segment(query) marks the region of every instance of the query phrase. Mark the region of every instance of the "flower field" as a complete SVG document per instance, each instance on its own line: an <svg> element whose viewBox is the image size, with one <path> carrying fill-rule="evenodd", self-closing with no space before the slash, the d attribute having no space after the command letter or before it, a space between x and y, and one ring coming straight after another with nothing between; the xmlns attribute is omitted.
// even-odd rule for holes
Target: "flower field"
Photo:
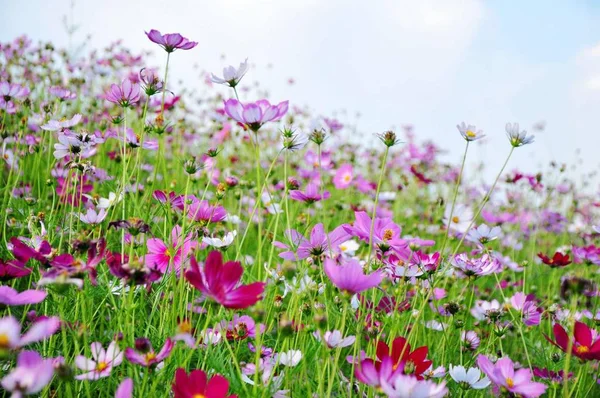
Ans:
<svg viewBox="0 0 600 398"><path fill-rule="evenodd" d="M463 122L447 128L465 148L450 163L440 160L445 149L421 140L412 127L363 135L359 144L350 139L354 126L333 116L325 117L280 98L269 98L250 82L253 69L248 60L184 83L168 69L183 51L193 52L198 43L177 33L165 34L153 29L146 32L148 43L165 60L163 65L148 65L147 55L130 52L124 41L77 58L49 43L35 43L23 36L0 45L0 390L5 396L218 398L225 397L589 397L600 396L598 278L600 258L600 201L566 174L567 165L553 164L535 174L513 168L511 161L533 145L542 126L485 126L484 130ZM488 135L505 134L505 163L485 165L497 177L481 182L467 166Z"/></svg>

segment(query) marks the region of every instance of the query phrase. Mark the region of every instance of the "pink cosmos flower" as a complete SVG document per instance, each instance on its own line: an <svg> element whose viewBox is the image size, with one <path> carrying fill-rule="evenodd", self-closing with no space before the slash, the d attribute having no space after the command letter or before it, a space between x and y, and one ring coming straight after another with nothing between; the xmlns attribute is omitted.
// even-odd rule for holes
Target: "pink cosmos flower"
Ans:
<svg viewBox="0 0 600 398"><path fill-rule="evenodd" d="M11 306L16 306L32 304L36 304L42 302L45 298L47 294L45 291L37 290L26 290L20 293L14 289L8 286L0 286L0 304Z"/></svg>
<svg viewBox="0 0 600 398"><path fill-rule="evenodd" d="M6 111L7 113L12 114L16 112L16 107L12 99L18 99L26 97L30 93L29 89L25 87L15 83L10 83L3 80L0 84L0 108Z"/></svg>
<svg viewBox="0 0 600 398"><path fill-rule="evenodd" d="M49 89L50 96L51 95L63 101L67 100L71 100L77 98L77 94L67 89L61 87L55 86L54 86Z"/></svg>
<svg viewBox="0 0 600 398"><path fill-rule="evenodd" d="M91 209L87 209L86 213L79 213L78 217L83 223L92 225L96 225L101 223L106 218L107 214L106 209L101 209L98 211Z"/></svg>
<svg viewBox="0 0 600 398"><path fill-rule="evenodd" d="M222 221L226 218L227 214L226 210L220 205L211 206L207 200L199 200L193 196L189 196L187 200L191 199L191 203L187 207L187 216L192 220L203 223L216 223ZM183 200L187 199L181 197L173 201L173 206L174 206L183 210L184 208Z"/></svg>
<svg viewBox="0 0 600 398"><path fill-rule="evenodd" d="M331 251L338 253L340 244L347 240L348 235L342 227L338 227L330 233L326 235L322 222L314 226L310 234L309 240L305 238L297 230L286 231L286 234L289 238L293 246L298 248L295 252L287 245L281 242L274 241L273 246L283 249L288 250L279 254L281 258L291 261L298 261L313 256L318 257Z"/></svg>
<svg viewBox="0 0 600 398"><path fill-rule="evenodd" d="M329 348L341 348L349 346L355 343L355 336L350 336L343 338L342 333L338 330L333 331L329 331L325 332L322 338L320 332L316 331L313 335L314 335L316 339L320 341L323 340Z"/></svg>
<svg viewBox="0 0 600 398"><path fill-rule="evenodd" d="M543 383L532 382L533 373L527 368L520 369L515 371L513 361L508 357L501 358L494 364L485 356L480 354L477 358L477 363L479 367L488 377L493 384L495 393L510 393L520 395L525 398L535 398L540 396L545 392L547 388Z"/></svg>
<svg viewBox="0 0 600 398"><path fill-rule="evenodd" d="M332 259L326 258L324 264L324 271L332 283L341 290L354 294L359 293L363 291L379 285L383 279L384 274L379 270L367 275L364 272L363 267L357 260L349 259L343 264L339 265Z"/></svg>
<svg viewBox="0 0 600 398"><path fill-rule="evenodd" d="M140 87L138 83L133 83L128 79L124 79L120 86L116 84L112 84L109 91L105 93L105 97L108 101L119 105L124 108L129 107L136 103L140 100Z"/></svg>
<svg viewBox="0 0 600 398"><path fill-rule="evenodd" d="M358 211L354 213L356 219L353 225L344 225L344 228L348 234L355 236L368 243L371 237L371 226L373 225L372 238L372 242L380 251L385 253L391 249L400 255L408 257L408 242L400 238L402 229L388 217L376 217L373 224L371 217L365 212Z"/></svg>
<svg viewBox="0 0 600 398"><path fill-rule="evenodd" d="M345 189L349 187L352 183L353 179L353 168L351 164L342 164L337 170L333 180L334 185L336 189Z"/></svg>
<svg viewBox="0 0 600 398"><path fill-rule="evenodd" d="M21 397L26 395L39 393L51 380L54 374L53 359L43 359L36 351L22 351L17 358L17 366L7 375L0 381L3 389L12 393L12 397Z"/></svg>
<svg viewBox="0 0 600 398"><path fill-rule="evenodd" d="M265 99L257 101L254 103L243 104L239 101L235 99L230 99L224 102L224 108L227 115L236 121L246 126L251 130L256 132L260 129L262 125L270 121L278 121L287 113L289 104L288 101L281 102L277 105L271 105L269 101Z"/></svg>
<svg viewBox="0 0 600 398"><path fill-rule="evenodd" d="M178 368L175 373L175 380L171 387L175 398L226 398L237 398L237 395L228 395L229 383L226 378L218 374L214 375L209 379L204 371L198 369L191 371L188 375L183 368Z"/></svg>
<svg viewBox="0 0 600 398"><path fill-rule="evenodd" d="M130 398L132 397L133 389L133 380L130 378L126 378L118 387L116 392L115 393L115 398Z"/></svg>
<svg viewBox="0 0 600 398"><path fill-rule="evenodd" d="M201 270L193 255L191 259L191 266L189 270L185 272L185 277L192 285L206 296L227 308L243 309L252 306L261 299L265 287L265 283L259 282L238 286L243 273L243 268L239 262L227 262L223 264L222 254L217 251L211 251L206 259L204 267Z"/></svg>
<svg viewBox="0 0 600 398"><path fill-rule="evenodd" d="M330 194L327 190L321 195L319 192L319 187L313 183L309 183L306 187L306 191L304 192L297 190L291 190L289 193L290 198L297 201L304 202L310 204L326 199L330 198Z"/></svg>
<svg viewBox="0 0 600 398"><path fill-rule="evenodd" d="M169 356L174 346L174 342L171 339L167 338L163 347L157 354L148 339L136 339L136 349L128 347L124 353L125 357L129 362L146 367L157 367L161 365L163 360Z"/></svg>
<svg viewBox="0 0 600 398"><path fill-rule="evenodd" d="M381 384L381 390L386 394L388 398L419 398L423 397L432 398L440 398L445 396L449 393L445 382L437 384L429 380L420 380L412 376L400 374L393 378L391 382L383 380Z"/></svg>
<svg viewBox="0 0 600 398"><path fill-rule="evenodd" d="M93 360L80 355L75 358L75 363L78 368L86 372L75 377L77 380L98 380L98 379L110 376L113 367L120 365L123 359L123 354L118 347L116 342L112 341L105 351L100 342L95 342L91 344L91 353Z"/></svg>
<svg viewBox="0 0 600 398"><path fill-rule="evenodd" d="M0 319L0 353L4 350L14 350L25 346L29 344L43 340L49 337L57 331L60 326L60 319L56 317L43 318L31 325L26 333L21 336L21 324L12 316L8 316Z"/></svg>
<svg viewBox="0 0 600 398"><path fill-rule="evenodd" d="M183 261L187 258L193 246L191 233L181 243L182 231L180 226L176 226L172 229L171 236L171 243L167 245L161 240L157 238L148 239L147 243L148 253L145 257L146 265L150 268L156 269L163 273L167 272L171 263L175 271L179 272Z"/></svg>
<svg viewBox="0 0 600 398"><path fill-rule="evenodd" d="M198 43L190 41L179 33L175 33L161 34L158 30L153 29L148 32L144 32L150 40L160 46L168 53L174 52L177 49L185 50L189 50L197 46Z"/></svg>
<svg viewBox="0 0 600 398"><path fill-rule="evenodd" d="M40 126L43 130L52 131L57 131L65 129L72 127L76 125L80 122L82 118L82 114L75 114L71 119L63 120L49 120L47 123Z"/></svg>

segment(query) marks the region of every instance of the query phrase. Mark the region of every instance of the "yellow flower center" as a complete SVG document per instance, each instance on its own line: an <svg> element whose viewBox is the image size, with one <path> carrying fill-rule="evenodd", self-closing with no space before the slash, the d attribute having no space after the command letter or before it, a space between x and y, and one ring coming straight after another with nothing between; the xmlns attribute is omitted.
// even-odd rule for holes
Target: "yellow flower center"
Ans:
<svg viewBox="0 0 600 398"><path fill-rule="evenodd" d="M145 359L146 363L150 363L151 362L156 358L156 354L154 352L150 352L145 355Z"/></svg>
<svg viewBox="0 0 600 398"><path fill-rule="evenodd" d="M346 174L343 178L344 182L348 183L349 182L350 182L352 177L350 176L352 175Z"/></svg>
<svg viewBox="0 0 600 398"><path fill-rule="evenodd" d="M452 216L452 222L455 223L459 223L460 219L458 216L454 216L453 218Z"/></svg>
<svg viewBox="0 0 600 398"><path fill-rule="evenodd" d="M194 394L192 398L205 398L205 395L201 394Z"/></svg>
<svg viewBox="0 0 600 398"><path fill-rule="evenodd" d="M467 130L465 134L466 134L467 137L472 138L476 137L476 133L470 130Z"/></svg>
<svg viewBox="0 0 600 398"><path fill-rule="evenodd" d="M390 240L393 236L393 231L390 229L385 229L384 231L383 240L386 241Z"/></svg>
<svg viewBox="0 0 600 398"><path fill-rule="evenodd" d="M3 333L4 334L0 334L0 348L8 348L9 346L10 340L7 334Z"/></svg>
<svg viewBox="0 0 600 398"><path fill-rule="evenodd" d="M105 362L99 362L97 365L96 370L97 372L101 372L108 368L108 364Z"/></svg>
<svg viewBox="0 0 600 398"><path fill-rule="evenodd" d="M584 354L589 352L589 347L587 346L585 346L581 345L583 346L579 346L576 348L576 352L579 354Z"/></svg>
<svg viewBox="0 0 600 398"><path fill-rule="evenodd" d="M172 253L170 248L167 248L164 253L165 256L172 257Z"/></svg>
<svg viewBox="0 0 600 398"><path fill-rule="evenodd" d="M506 383L509 388L513 388L514 386L514 382L512 378L507 378L506 381Z"/></svg>
<svg viewBox="0 0 600 398"><path fill-rule="evenodd" d="M185 320L178 325L178 329L180 333L190 333L192 329L192 327L189 321Z"/></svg>

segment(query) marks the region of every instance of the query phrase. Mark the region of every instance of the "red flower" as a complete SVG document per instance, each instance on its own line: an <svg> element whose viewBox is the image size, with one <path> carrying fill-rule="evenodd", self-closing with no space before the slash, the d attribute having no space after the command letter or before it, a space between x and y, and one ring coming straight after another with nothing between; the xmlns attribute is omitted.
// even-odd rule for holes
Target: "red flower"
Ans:
<svg viewBox="0 0 600 398"><path fill-rule="evenodd" d="M538 256L542 261L543 263L548 265L551 267L562 267L571 264L571 259L570 261L569 255L565 255L559 252L554 253L552 259L540 252Z"/></svg>
<svg viewBox="0 0 600 398"><path fill-rule="evenodd" d="M223 265L222 254L218 251L213 251L209 253L202 271L194 257L191 258L191 269L185 272L185 276L188 281L205 295L227 308L242 309L249 307L253 305L260 300L266 283L261 282L257 282L247 285L236 286L239 282L243 273L243 269L239 262L227 262Z"/></svg>
<svg viewBox="0 0 600 398"><path fill-rule="evenodd" d="M178 368L175 374L175 381L172 385L172 390L174 394L174 398L193 398L197 397L210 398L237 398L237 395L227 395L229 384L227 379L220 375L216 375L207 381L207 377L204 371L200 370L194 370L188 375L184 369Z"/></svg>
<svg viewBox="0 0 600 398"><path fill-rule="evenodd" d="M574 328L574 340L572 341L563 327L557 323L553 326L554 337L556 341L551 340L547 335L544 335L546 339L566 353L570 352L575 356L583 360L594 360L600 359L600 338L596 338L594 342L592 330L585 324L576 320ZM572 347L568 347L570 343Z"/></svg>
<svg viewBox="0 0 600 398"><path fill-rule="evenodd" d="M424 346L418 348L411 352L411 346L404 337L398 337L392 342L391 349L383 341L379 341L377 345L377 358L382 361L386 357L391 357L393 361L393 370L396 370L400 366L404 367L403 373L409 375L415 375L418 379L422 379L422 374L431 366L432 361L427 359L428 347Z"/></svg>

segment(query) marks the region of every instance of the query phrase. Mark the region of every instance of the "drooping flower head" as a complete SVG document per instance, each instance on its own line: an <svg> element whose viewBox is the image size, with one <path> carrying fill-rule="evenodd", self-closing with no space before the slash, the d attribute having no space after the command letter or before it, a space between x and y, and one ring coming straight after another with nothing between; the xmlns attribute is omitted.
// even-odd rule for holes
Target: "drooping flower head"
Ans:
<svg viewBox="0 0 600 398"><path fill-rule="evenodd" d="M162 34L157 30L153 29L148 32L144 32L150 40L155 43L162 47L167 53L173 52L178 49L185 50L189 50L195 47L199 43L190 41L178 33L172 33Z"/></svg>

